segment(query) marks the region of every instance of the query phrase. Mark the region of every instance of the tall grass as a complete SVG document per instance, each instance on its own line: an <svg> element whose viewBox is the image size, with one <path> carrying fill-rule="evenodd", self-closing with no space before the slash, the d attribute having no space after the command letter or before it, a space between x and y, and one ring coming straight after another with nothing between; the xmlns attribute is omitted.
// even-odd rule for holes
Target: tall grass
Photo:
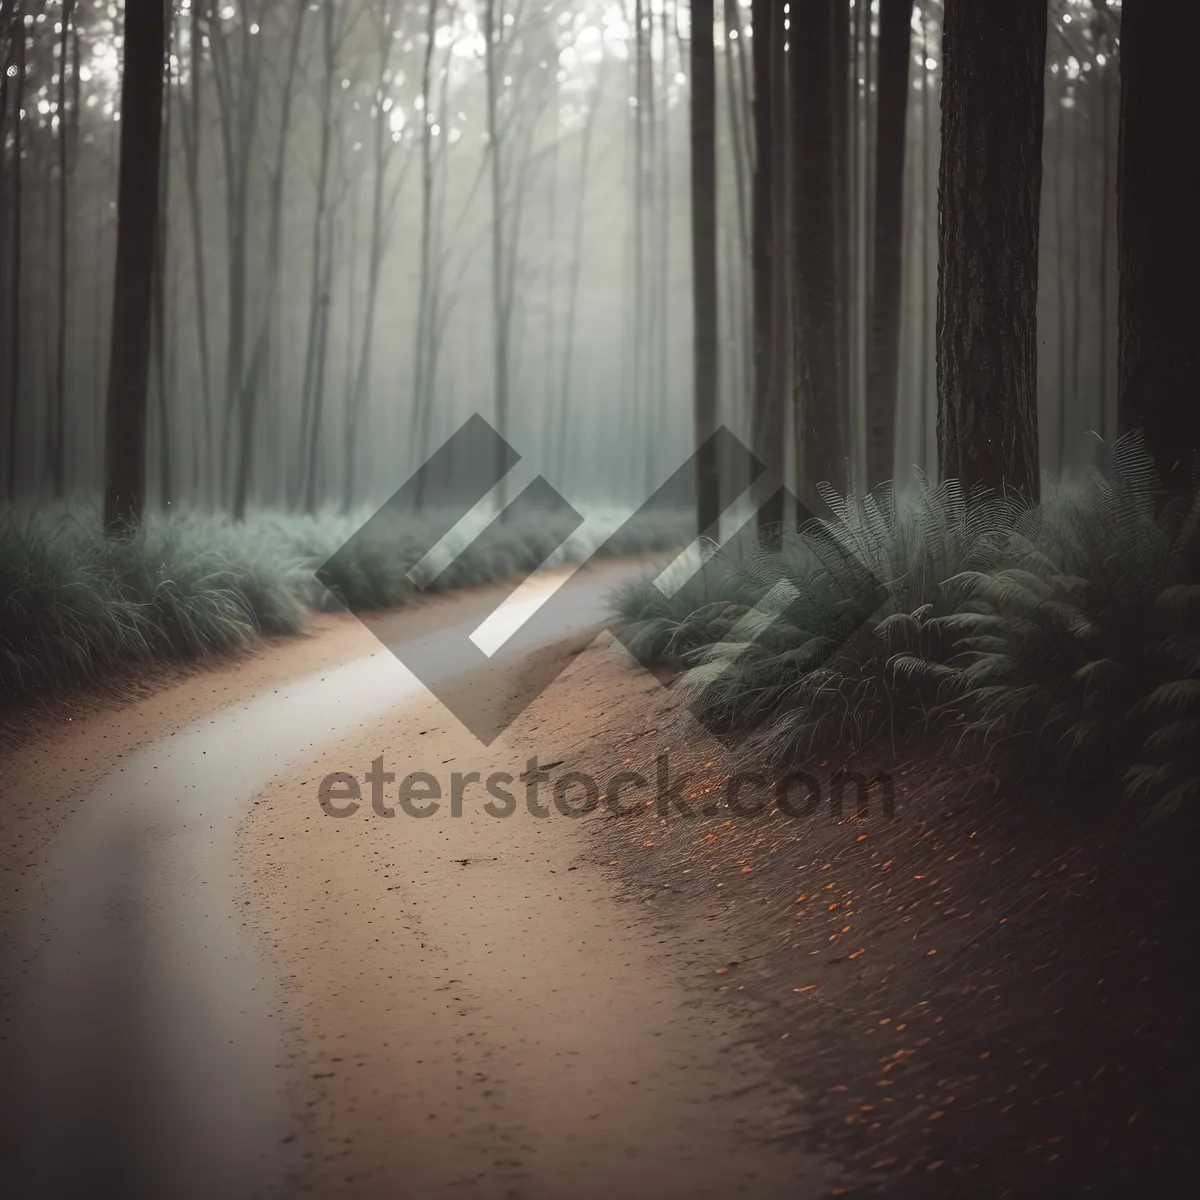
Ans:
<svg viewBox="0 0 1200 1200"><path fill-rule="evenodd" d="M418 590L408 576L430 543L417 521L372 523L370 539L356 539L354 554L338 556L339 572L323 588L313 573L349 539L369 514L304 516L262 511L240 523L200 512L149 516L129 538L105 539L96 513L28 510L0 516L0 702L20 701L39 694L100 681L118 671L149 662L205 658L246 649L265 636L300 632L312 610L339 604L358 610L404 604ZM440 547L449 564L436 581L438 589L480 584L543 565L582 560L618 522L615 514L599 512L574 533L552 520L515 522L482 539L465 527ZM669 514L632 523L613 552L634 553L682 545L688 538L686 518Z"/></svg>
<svg viewBox="0 0 1200 1200"><path fill-rule="evenodd" d="M712 727L742 733L748 749L780 761L858 751L882 738L895 746L930 734L943 740L946 753L986 761L1002 775L1034 773L1096 793L1113 791L1159 815L1195 806L1200 799L1200 498L1162 505L1154 470L1136 435L1117 443L1083 479L1050 489L1036 508L982 492L968 497L956 481L848 498L826 494L834 516L793 533L779 552L760 551L749 538L709 553L700 571L668 595L649 579L623 590L614 600L626 643L647 663L675 662L687 669L680 683L691 705Z"/></svg>

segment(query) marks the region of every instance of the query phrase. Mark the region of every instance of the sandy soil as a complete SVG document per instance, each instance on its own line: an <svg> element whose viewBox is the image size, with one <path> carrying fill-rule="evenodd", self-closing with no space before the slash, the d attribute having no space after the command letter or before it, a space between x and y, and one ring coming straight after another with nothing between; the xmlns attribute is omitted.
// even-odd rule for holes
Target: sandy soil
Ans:
<svg viewBox="0 0 1200 1200"><path fill-rule="evenodd" d="M628 897L646 898L646 922L675 947L694 946L702 985L769 1054L778 1076L803 1094L793 1120L798 1142L832 1156L841 1168L835 1187L887 1199L1173 1197L1189 1190L1200 1157L1195 1136L1200 1057L1195 1034L1200 984L1192 959L1200 931L1194 886L1197 840L1180 827L1141 828L1126 807L1063 794L1052 780L1039 790L991 792L986 771L951 765L944 749L910 747L900 754L881 747L849 764L867 777L887 771L896 789L890 816L877 785L859 812L850 791L839 812L831 804L835 763L806 763L821 792L816 812L780 813L771 788L747 787L740 814L728 806L730 773L760 770L770 783L779 775L739 756L697 727L669 690L646 690L625 705L632 733L598 734L572 761L579 770L620 755L630 769L652 774L656 755L669 754L674 779L688 774L693 820L647 808L595 826L597 859L616 862ZM697 923L711 930L706 944L695 939ZM756 816L746 806L769 801Z"/></svg>
<svg viewBox="0 0 1200 1200"><path fill-rule="evenodd" d="M482 784L467 789L457 817L448 805L429 817L380 817L366 804L350 817L331 819L318 806L317 781L333 770L363 775L377 756L399 781L411 771L428 771L448 795L454 771L522 775L533 754L559 774L593 739L623 728L622 706L631 691L658 685L631 674L625 653L603 638L560 678L495 745L484 750L434 703L417 702L319 757L260 797L238 838L248 898L289 986L287 1003L309 1071L298 1098L309 1165L303 1184L320 1196L553 1198L750 1196L768 1198L820 1195L829 1172L790 1140L800 1096L774 1081L768 1066L726 1012L703 1004L677 975L677 947L650 934L640 905L617 902L613 867L593 860L594 821L568 818L554 809L552 780L539 788L551 815L531 816L520 781L512 816L489 816ZM596 767L600 783L620 768L620 759Z"/></svg>
<svg viewBox="0 0 1200 1200"><path fill-rule="evenodd" d="M828 1172L795 1142L798 1089L779 1085L740 1027L679 977L695 970L625 902L612 867L591 853L597 822L529 815L516 782L517 812L503 820L485 813L479 786L432 818L323 815L318 781L332 770L361 775L378 754L395 774L428 769L449 791L454 770L522 774L531 755L556 764L623 728L623 702L638 685L621 651L593 647L528 709L512 729L484 750L354 620L320 619L312 637L274 644L252 659L164 684L131 703L58 706L59 723L34 728L8 757L0 798L5 878L0 968L1 1188L17 1195L154 1197L349 1196L478 1197L820 1195ZM629 563L584 573L576 591L539 622L544 642L483 665L465 653L453 678L498 706L534 690L592 634L598 604ZM443 633L472 626L495 606L503 587L447 597L383 619L387 640L419 639L434 660Z"/></svg>

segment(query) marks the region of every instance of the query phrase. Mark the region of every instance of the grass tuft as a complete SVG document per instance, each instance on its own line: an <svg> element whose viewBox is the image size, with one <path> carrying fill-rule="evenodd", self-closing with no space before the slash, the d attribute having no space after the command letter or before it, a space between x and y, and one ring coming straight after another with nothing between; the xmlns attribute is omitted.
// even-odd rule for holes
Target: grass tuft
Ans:
<svg viewBox="0 0 1200 1200"><path fill-rule="evenodd" d="M6 704L103 680L116 673L152 662L201 660L249 649L265 636L298 633L313 610L344 605L355 610L388 607L409 602L417 589L408 576L429 543L416 522L371 523L369 537L354 539L354 554L338 556L339 572L328 591L313 575L350 537L370 514L302 516L261 510L238 524L222 516L197 512L150 516L127 538L105 539L97 514L56 510L14 511L0 517L0 696ZM448 543L449 564L435 582L439 590L485 583L547 564L581 561L618 522L613 514L597 513L575 534L556 521L530 519L502 527L495 536L477 539L469 528ZM686 517L666 515L633 522L612 552L638 553L681 545L688 539Z"/></svg>

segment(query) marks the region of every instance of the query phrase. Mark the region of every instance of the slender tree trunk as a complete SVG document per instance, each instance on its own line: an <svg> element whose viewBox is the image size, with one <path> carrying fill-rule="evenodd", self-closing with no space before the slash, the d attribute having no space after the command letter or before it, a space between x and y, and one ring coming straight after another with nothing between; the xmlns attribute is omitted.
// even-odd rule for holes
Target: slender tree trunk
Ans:
<svg viewBox="0 0 1200 1200"><path fill-rule="evenodd" d="M921 52L921 112L922 116L920 180L919 193L921 300L919 359L919 451L916 461L923 471L928 469L930 445L930 411L935 399L929 384L930 361L936 362L936 338L931 301L934 291L930 278L934 256L930 251L931 208L930 199L932 168L932 144L937 126L930 97L928 20L925 8L926 0L919 0Z"/></svg>
<svg viewBox="0 0 1200 1200"><path fill-rule="evenodd" d="M1109 435L1109 316L1110 311L1109 290L1109 252L1112 190L1113 186L1111 138L1111 91L1110 84L1112 65L1111 58L1107 58L1105 63L1100 69L1101 118L1100 122L1101 200L1100 220L1101 230L1098 253L1100 324L1099 338L1100 346L1099 431L1102 438L1107 439ZM1106 55L1111 55L1111 39L1106 36L1104 43Z"/></svg>
<svg viewBox="0 0 1200 1200"><path fill-rule="evenodd" d="M946 0L943 40L943 110L940 182L938 329L939 465L942 478L959 477L966 485L1013 489L1031 501L1038 497L1036 293L1047 14L1047 0L1009 0L1004 5L983 7L968 0Z"/></svg>
<svg viewBox="0 0 1200 1200"><path fill-rule="evenodd" d="M867 482L871 488L893 477L894 468L903 267L904 181L913 0L881 0L878 66L878 122L876 146L873 275L871 291L871 334L867 400Z"/></svg>
<svg viewBox="0 0 1200 1200"><path fill-rule="evenodd" d="M207 276L200 189L200 129L202 66L199 3L192 3L189 32L191 97L181 123L190 221L192 229L193 279L195 290L197 343L199 362L203 438L199 453L200 474L197 488L201 496L211 499L214 493L214 436L212 407L211 364L208 319Z"/></svg>
<svg viewBox="0 0 1200 1200"><path fill-rule="evenodd" d="M144 503L145 439L151 335L152 285L158 224L165 32L165 3L130 4L125 12L117 214L117 241L107 409L106 448L105 526L111 534L121 534L140 520Z"/></svg>
<svg viewBox="0 0 1200 1200"><path fill-rule="evenodd" d="M1120 433L1141 427L1166 488L1179 493L1191 488L1200 470L1200 300L1196 289L1200 273L1200 111L1194 92L1200 75L1200 7L1185 0L1124 0L1121 21L1121 99L1118 201L1119 332L1118 417Z"/></svg>
<svg viewBox="0 0 1200 1200"><path fill-rule="evenodd" d="M733 258L737 271L731 271L727 291L730 298L733 359L730 377L736 392L748 397L753 397L753 347L754 343L752 197L748 200L747 164L752 154L752 106L744 63L739 0L724 0L724 60L731 149L735 184L737 251ZM748 264L750 268L749 290L746 286Z"/></svg>
<svg viewBox="0 0 1200 1200"><path fill-rule="evenodd" d="M282 239L287 155L299 57L308 0L297 0L293 14L281 101L280 121L268 201L269 222L267 243L265 304L251 359L249 377L240 411L240 433L233 505L234 520L243 520L248 507L257 427L257 406L261 380L270 358L271 336L277 318L282 257Z"/></svg>
<svg viewBox="0 0 1200 1200"><path fill-rule="evenodd" d="M844 190L837 184L843 164L837 152L837 135L844 122L837 114L846 101L833 65L836 26L844 17L839 0L801 0L792 7L790 46L793 158L793 264L795 287L794 401L800 498L814 514L823 506L816 486L823 480L843 492L847 481L841 360L843 326L838 288L841 224L834 209Z"/></svg>
<svg viewBox="0 0 1200 1200"><path fill-rule="evenodd" d="M496 0L487 0L484 16L484 33L486 44L486 95L488 146L492 207L492 238L493 368L497 430L502 439L507 438L509 410L509 382L510 321L506 302L503 180L498 107L499 103L498 55L502 33L496 18ZM502 448L498 453L497 472L500 476L498 506L502 512L506 506L507 489Z"/></svg>
<svg viewBox="0 0 1200 1200"><path fill-rule="evenodd" d="M23 20L23 5L18 2L13 15L13 34L16 45L12 187L11 250L11 283L9 301L9 402L7 484L9 501L16 500L19 424L21 409L22 267L24 236L22 224L23 212L22 169L22 141L23 123L21 118L26 80L26 38Z"/></svg>
<svg viewBox="0 0 1200 1200"><path fill-rule="evenodd" d="M1081 387L1082 361L1082 312L1083 308L1081 238L1083 221L1081 180L1081 125L1083 117L1082 98L1086 85L1082 76L1075 89L1075 105L1070 111L1072 153L1071 158L1072 197L1071 246L1071 272L1072 294L1071 325L1071 388L1069 397L1072 413L1077 421L1082 410Z"/></svg>
<svg viewBox="0 0 1200 1200"><path fill-rule="evenodd" d="M303 503L306 511L313 512L317 503L319 447L321 435L324 376L324 349L330 298L328 294L328 260L331 254L328 206L328 194L333 131L333 81L336 62L334 0L322 0L322 39L323 69L316 195L314 204L308 328L302 394L302 430L300 459L303 464Z"/></svg>
<svg viewBox="0 0 1200 1200"><path fill-rule="evenodd" d="M582 137L579 174L575 197L575 211L562 369L559 433L556 461L559 479L565 479L567 472L567 437L570 415L574 408L571 398L573 383L572 375L578 300L583 254L586 186L597 116L602 96L607 59L602 58L599 64Z"/></svg>
<svg viewBox="0 0 1200 1200"><path fill-rule="evenodd" d="M383 5L380 26L380 54L376 93L374 164L371 203L371 220L368 255L366 308L357 370L349 397L345 445L343 510L348 512L354 503L354 475L359 427L366 400L370 372L385 229L385 185L388 167L391 160L389 114L382 109L382 98L388 79L393 33L390 0L382 0ZM423 82L424 105L421 114L428 124L428 93L429 60L436 27L436 1L431 0ZM423 245L423 259L428 251Z"/></svg>
<svg viewBox="0 0 1200 1200"><path fill-rule="evenodd" d="M777 71L779 56L775 38L785 36L772 0L755 0L752 7L754 87L753 265L754 450L768 468L758 510L759 539L764 545L777 546L781 538L783 466L783 394L778 377L780 362L775 343L778 276L775 263L777 240L775 225L777 184L776 127L784 115L780 101L781 79Z"/></svg>
<svg viewBox="0 0 1200 1200"><path fill-rule="evenodd" d="M164 104L159 181L159 220L156 237L152 309L153 358L158 406L158 455L159 503L165 509L173 502L172 439L166 346L167 325L166 282L170 204L169 185L170 181L171 113L169 93ZM164 61L165 86L169 86L169 53L171 46L170 16L168 15L167 43L168 57Z"/></svg>
<svg viewBox="0 0 1200 1200"><path fill-rule="evenodd" d="M413 354L413 383L414 429L420 464L428 457L431 416L426 389L426 378L429 350L435 316L431 311L432 288L431 283L433 220L434 165L433 161L430 104L433 60L437 22L437 0L430 0L427 12L426 37L422 71L421 190L421 221L418 305ZM425 472L419 476L416 505L419 510L424 504Z"/></svg>
<svg viewBox="0 0 1200 1200"><path fill-rule="evenodd" d="M1068 386L1068 305L1067 294L1069 269L1066 248L1066 231L1063 196L1066 152L1064 109L1056 89L1052 114L1054 137L1052 172L1057 304L1055 325L1057 360L1057 376L1053 399L1057 438L1057 465L1060 475L1065 468L1066 448L1066 426Z"/></svg>
<svg viewBox="0 0 1200 1200"><path fill-rule="evenodd" d="M827 22L830 33L826 54L828 59L833 163L831 178L833 194L833 300L837 326L835 361L838 412L842 433L842 453L847 456L849 441L847 427L854 401L853 390L855 331L852 300L854 259L855 197L850 118L851 87L857 83L851 79L850 43L851 23L845 0L798 0L796 20L802 29L804 21L813 19L805 11L818 5L830 10L818 21ZM837 486L844 489L849 483L848 462L841 472L843 482Z"/></svg>
<svg viewBox="0 0 1200 1200"><path fill-rule="evenodd" d="M715 446L709 441L718 424L718 319L716 131L714 20L714 0L691 0L691 195L694 323L694 375L695 435L697 443L697 527L699 535L715 535L720 517L719 466Z"/></svg>
<svg viewBox="0 0 1200 1200"><path fill-rule="evenodd" d="M67 96L68 48L75 0L63 0L60 24L59 83L57 103L59 168L58 223L58 298L55 392L51 462L53 494L57 498L64 496L66 481L66 373L69 303L68 281L69 273L68 211L70 188L68 148Z"/></svg>

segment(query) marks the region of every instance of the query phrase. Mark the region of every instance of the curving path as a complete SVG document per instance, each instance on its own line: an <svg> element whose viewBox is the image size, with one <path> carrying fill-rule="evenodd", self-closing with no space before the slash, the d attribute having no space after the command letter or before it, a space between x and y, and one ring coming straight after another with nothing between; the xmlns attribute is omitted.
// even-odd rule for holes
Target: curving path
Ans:
<svg viewBox="0 0 1200 1200"><path fill-rule="evenodd" d="M162 732L82 788L81 801L21 874L3 920L0 1193L25 1197L477 1196L502 1198L817 1194L814 1164L761 1146L789 1106L735 1030L715 1029L658 966L660 950L587 861L581 822L489 818L471 801L460 818L383 822L365 811L340 822L322 815L315 780L332 769L362 772L379 752L393 771L503 769L587 738L611 707L583 664L558 682L491 748L474 741L391 655L377 651L232 700L205 717ZM462 638L497 601L495 588L383 617L380 632L388 641L421 640L422 658L467 689L521 688L539 675L527 664L591 640L613 583L644 568L623 562L578 572L515 654L480 664ZM536 577L488 627L497 637L521 622L561 580ZM69 760L77 742L63 737L58 753Z"/></svg>

